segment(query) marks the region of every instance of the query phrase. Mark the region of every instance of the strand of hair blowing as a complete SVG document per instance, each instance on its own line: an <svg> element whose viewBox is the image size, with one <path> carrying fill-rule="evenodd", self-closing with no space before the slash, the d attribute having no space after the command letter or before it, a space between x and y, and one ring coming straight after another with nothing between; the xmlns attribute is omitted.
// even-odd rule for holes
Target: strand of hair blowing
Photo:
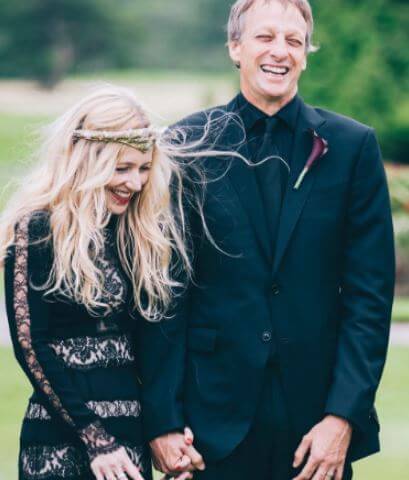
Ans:
<svg viewBox="0 0 409 480"><path fill-rule="evenodd" d="M93 314L101 309L110 310L105 290L104 276L98 261L104 250L104 229L111 218L106 206L105 188L114 174L117 163L126 147L115 143L101 144L83 140L73 143L73 133L76 128L121 130L132 128L143 128L149 125L145 115L131 92L126 89L109 86L97 90L76 105L44 131L44 137L32 171L19 182L0 218L0 261L3 266L9 247L15 243L15 226L22 218L35 212L45 211L49 214L51 233L44 241L52 240L53 246L53 265L47 282L39 288L65 296L83 305ZM180 178L177 164L155 150L151 174L142 194L133 198L125 214L121 216L118 230L117 245L125 270L132 282L135 307L147 320L159 320L169 305L172 288L178 284L170 277L170 262L174 252L188 274L191 270L183 234L183 226L177 222L176 217L183 218L183 214L174 216L169 196L169 182L172 177Z"/></svg>
<svg viewBox="0 0 409 480"><path fill-rule="evenodd" d="M101 144L84 140L72 141L74 129L82 128L92 130L119 130L148 127L149 122L132 93L126 89L109 86L95 92L81 101L44 131L44 138L33 169L20 183L0 217L0 263L4 263L9 248L15 241L15 225L24 217L39 211L46 211L50 218L51 235L43 241L51 240L53 244L53 264L47 283L37 287L67 297L85 306L91 314L110 311L104 284L104 275L98 262L104 251L104 228L109 224L110 214L107 209L105 188L110 182L125 146L114 143ZM157 321L165 317L177 287L183 287L192 277L189 231L185 217L185 185L190 183L190 172L195 171L199 186L189 201L198 214L207 238L218 248L207 227L203 213L204 192L207 181L200 168L200 159L221 156L236 157L249 163L236 152L215 150L219 138L229 121L237 121L234 116L217 111L202 120L201 134L192 141L183 129L174 129L171 135L159 135L148 181L141 194L133 197L125 213L120 216L117 233L117 247L122 264L132 283L134 306L147 320ZM176 272L183 272L182 282ZM173 142L173 133L180 137ZM172 201L169 193L172 182Z"/></svg>

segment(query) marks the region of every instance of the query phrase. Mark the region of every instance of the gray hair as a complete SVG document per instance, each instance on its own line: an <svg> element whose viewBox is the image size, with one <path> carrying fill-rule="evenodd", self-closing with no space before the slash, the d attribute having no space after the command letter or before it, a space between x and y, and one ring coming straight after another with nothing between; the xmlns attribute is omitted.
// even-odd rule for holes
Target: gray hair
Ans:
<svg viewBox="0 0 409 480"><path fill-rule="evenodd" d="M228 36L228 42L240 41L243 30L245 13L259 0L237 0L231 7L227 28ZM313 45L312 40L314 25L313 16L311 6L308 0L275 0L273 1L278 1L285 6L290 4L295 6L300 12L307 23L306 46L307 53L311 53L317 51L318 47ZM263 0L266 4L274 0Z"/></svg>

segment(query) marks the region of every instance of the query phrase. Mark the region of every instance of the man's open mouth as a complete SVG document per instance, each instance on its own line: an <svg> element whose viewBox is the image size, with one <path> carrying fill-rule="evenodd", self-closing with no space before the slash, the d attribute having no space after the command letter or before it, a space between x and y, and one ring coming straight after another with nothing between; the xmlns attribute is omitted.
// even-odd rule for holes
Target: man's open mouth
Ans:
<svg viewBox="0 0 409 480"><path fill-rule="evenodd" d="M291 70L287 67L275 66L269 65L261 65L261 70L265 73L272 76L284 76Z"/></svg>

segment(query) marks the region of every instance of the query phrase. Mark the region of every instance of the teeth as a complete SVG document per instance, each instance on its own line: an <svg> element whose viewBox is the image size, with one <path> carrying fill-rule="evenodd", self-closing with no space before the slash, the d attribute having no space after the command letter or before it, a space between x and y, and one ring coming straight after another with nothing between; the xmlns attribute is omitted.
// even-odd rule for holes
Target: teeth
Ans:
<svg viewBox="0 0 409 480"><path fill-rule="evenodd" d="M280 74L282 75L288 73L289 69L286 67L277 67L263 66L261 67L264 72L276 74Z"/></svg>
<svg viewBox="0 0 409 480"><path fill-rule="evenodd" d="M128 192L123 192L119 190L113 190L114 193L119 196L123 198L128 198L130 197L130 193Z"/></svg>

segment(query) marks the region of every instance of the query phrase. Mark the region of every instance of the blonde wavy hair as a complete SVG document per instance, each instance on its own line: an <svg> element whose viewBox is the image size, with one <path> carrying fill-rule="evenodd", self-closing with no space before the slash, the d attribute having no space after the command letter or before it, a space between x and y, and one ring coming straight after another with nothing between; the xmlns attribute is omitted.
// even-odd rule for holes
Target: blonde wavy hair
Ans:
<svg viewBox="0 0 409 480"><path fill-rule="evenodd" d="M58 293L84 305L91 314L102 308L110 312L110 306L101 299L105 298L104 277L97 260L104 252L104 228L108 225L111 215L107 209L105 188L113 176L118 162L126 146L113 142L107 143L93 142L82 139L73 142L73 133L77 129L113 131L148 127L150 122L131 90L105 85L86 97L44 130L44 138L38 154L38 161L29 175L23 178L0 218L0 261L3 266L9 248L15 241L15 226L24 217L38 211L46 211L50 218L50 236L53 246L54 259L48 282L41 288L48 288L47 293ZM182 199L182 165L167 154L176 154L176 147L159 139L154 149L149 178L140 195L133 197L125 213L119 217L116 240L120 258L125 271L132 282L134 306L146 319L154 321L161 319L171 302L173 289L181 284L173 278L172 260L177 257L180 271L190 274L191 266L187 244ZM175 186L175 202L171 201L170 182Z"/></svg>

